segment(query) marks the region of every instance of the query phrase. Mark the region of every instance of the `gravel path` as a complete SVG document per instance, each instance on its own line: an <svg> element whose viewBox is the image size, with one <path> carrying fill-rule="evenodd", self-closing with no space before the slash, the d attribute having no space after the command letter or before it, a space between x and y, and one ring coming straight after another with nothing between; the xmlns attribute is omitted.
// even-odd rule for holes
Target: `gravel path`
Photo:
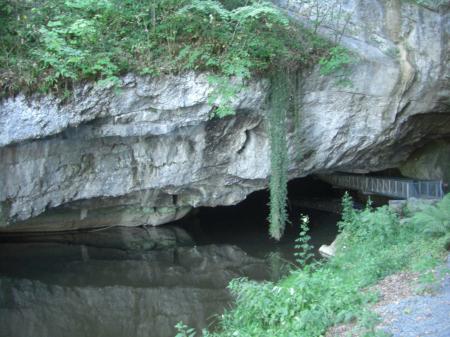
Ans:
<svg viewBox="0 0 450 337"><path fill-rule="evenodd" d="M416 296L408 297L392 303L379 306L374 310L381 316L382 322L379 328L389 333L394 337L450 337L450 275L448 269L440 272L440 288L434 295ZM450 254L447 260L447 267L450 268Z"/></svg>

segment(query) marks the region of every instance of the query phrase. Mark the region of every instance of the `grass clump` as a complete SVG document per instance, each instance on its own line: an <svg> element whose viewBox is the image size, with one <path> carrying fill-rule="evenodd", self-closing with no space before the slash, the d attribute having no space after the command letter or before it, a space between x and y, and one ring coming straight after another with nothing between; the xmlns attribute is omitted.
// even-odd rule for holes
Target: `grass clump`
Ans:
<svg viewBox="0 0 450 337"><path fill-rule="evenodd" d="M220 332L203 332L203 336L299 336L316 337L322 336L331 325L353 321L357 321L361 336L379 336L383 335L375 330L376 317L367 308L367 304L376 301L376 295L361 290L365 289L387 275L404 270L412 270L424 273L441 263L445 252L444 246L450 237L450 233L445 221L443 227L440 220L450 207L450 194L436 206L431 206L408 218L402 220L387 207L373 208L369 205L364 210L354 210L351 206L351 199L347 196L344 201L343 219L340 223L341 232L336 256L327 262L314 262L291 272L289 276L276 283L270 282L259 283L245 279L239 279L232 281L229 287L236 298L236 306L219 318ZM305 233L305 218L302 222L302 237L299 241L301 246L307 247L307 237ZM428 230L436 227L436 220L443 231ZM301 261L309 255L300 254Z"/></svg>

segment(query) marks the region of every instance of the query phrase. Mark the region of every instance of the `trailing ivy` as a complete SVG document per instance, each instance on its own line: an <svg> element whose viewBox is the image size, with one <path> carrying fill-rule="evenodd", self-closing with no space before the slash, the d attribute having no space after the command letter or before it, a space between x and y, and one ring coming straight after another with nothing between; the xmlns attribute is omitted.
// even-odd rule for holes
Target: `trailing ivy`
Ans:
<svg viewBox="0 0 450 337"><path fill-rule="evenodd" d="M301 118L300 113L301 107L301 103L298 98L300 94L300 83L299 79L301 71L297 64L290 64L286 62L280 64L273 72L271 78L271 93L269 98L267 123L268 129L270 149L271 171L269 187L270 191L270 196L269 233L272 238L278 240L282 237L287 220L287 194L288 172L290 157L289 159L287 136L288 128L288 122L292 120L293 133L291 140L294 146L294 154L292 159L297 162L301 160L300 135L300 128Z"/></svg>
<svg viewBox="0 0 450 337"><path fill-rule="evenodd" d="M274 239L278 240L282 237L287 219L287 212L286 208L287 198L287 185L288 179L287 175L288 169L288 151L286 135L286 126L287 114L289 103L289 90L287 90L287 76L286 72L281 70L274 73L272 77L270 102L268 112L268 129L270 145L271 172L270 181L270 196L269 233Z"/></svg>

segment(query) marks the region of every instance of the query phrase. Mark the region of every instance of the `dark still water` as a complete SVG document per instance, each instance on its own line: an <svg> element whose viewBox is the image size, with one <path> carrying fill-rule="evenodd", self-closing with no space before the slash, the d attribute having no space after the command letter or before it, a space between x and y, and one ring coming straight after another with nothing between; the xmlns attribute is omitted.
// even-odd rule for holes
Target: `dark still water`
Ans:
<svg viewBox="0 0 450 337"><path fill-rule="evenodd" d="M193 327L204 328L211 324L214 317L230 306L231 298L226 288L229 281L237 277L247 277L257 280L278 279L286 269L286 265L293 261L294 241L297 235L300 210L292 209L292 225L287 227L286 235L281 242L277 243L267 237L267 210L265 196L251 198L237 207L222 207L214 209L201 209L195 214L173 225L154 228L113 228L87 233L72 233L53 235L32 235L19 239L0 235L0 337L77 337L82 336L105 337L125 336L166 337L175 335L174 325L181 320ZM311 235L316 248L324 243L329 244L335 237L337 215L324 212L308 211L311 218Z"/></svg>

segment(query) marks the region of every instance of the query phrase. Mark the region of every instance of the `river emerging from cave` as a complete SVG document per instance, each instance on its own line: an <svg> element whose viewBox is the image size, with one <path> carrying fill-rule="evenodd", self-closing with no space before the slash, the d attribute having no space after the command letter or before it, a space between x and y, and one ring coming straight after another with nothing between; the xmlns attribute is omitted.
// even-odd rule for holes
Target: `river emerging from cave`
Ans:
<svg viewBox="0 0 450 337"><path fill-rule="evenodd" d="M174 325L180 321L198 329L205 328L212 325L215 317L231 306L232 298L226 286L232 278L243 277L260 281L277 279L283 276L294 262L294 241L298 234L298 220L301 210L291 209L293 215L292 224L287 226L285 236L279 243L268 238L265 207L255 206L250 213L245 205L201 210L192 216L171 225L154 228L113 228L83 233L69 233L49 235L31 234L25 237L0 236L0 337L20 336L49 337L79 337L83 336L110 337L128 336L163 337L174 336L176 332ZM308 211L311 221L311 232L312 242L317 249L322 243L328 244L335 238L338 216L328 212Z"/></svg>

